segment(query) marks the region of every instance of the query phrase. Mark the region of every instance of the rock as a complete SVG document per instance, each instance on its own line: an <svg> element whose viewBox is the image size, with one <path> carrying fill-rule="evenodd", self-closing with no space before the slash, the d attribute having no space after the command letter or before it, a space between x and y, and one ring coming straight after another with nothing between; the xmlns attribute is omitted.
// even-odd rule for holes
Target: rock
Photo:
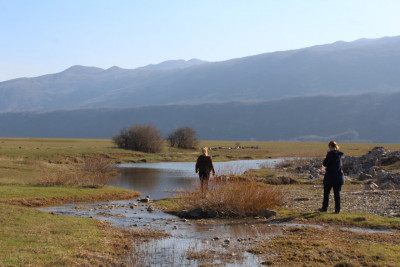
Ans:
<svg viewBox="0 0 400 267"><path fill-rule="evenodd" d="M206 210L201 209L203 208L196 208L198 209L191 210L189 211L185 210L178 213L179 218L180 217L192 219L193 219L214 218L218 216L218 213L214 211Z"/></svg>
<svg viewBox="0 0 400 267"><path fill-rule="evenodd" d="M216 237L213 238L214 241L216 241L220 239L217 235Z"/></svg>
<svg viewBox="0 0 400 267"><path fill-rule="evenodd" d="M76 206L75 209L78 210L89 210L89 208L85 206Z"/></svg>
<svg viewBox="0 0 400 267"><path fill-rule="evenodd" d="M228 243L226 244L230 243L230 240L229 239L225 239L224 242L224 243Z"/></svg>
<svg viewBox="0 0 400 267"><path fill-rule="evenodd" d="M148 212L154 212L155 210L153 206L149 206L147 209Z"/></svg>
<svg viewBox="0 0 400 267"><path fill-rule="evenodd" d="M276 216L277 212L273 210L269 210L267 209L265 210L264 210L262 215L267 218L274 216Z"/></svg>
<svg viewBox="0 0 400 267"><path fill-rule="evenodd" d="M361 172L358 177L358 180L362 181L371 179L373 178L372 175L364 173L365 172Z"/></svg>
<svg viewBox="0 0 400 267"><path fill-rule="evenodd" d="M148 197L141 199L140 199L137 201L144 203L149 203L150 202L150 198L146 198Z"/></svg>
<svg viewBox="0 0 400 267"><path fill-rule="evenodd" d="M379 189L379 186L376 184L372 182L370 184L366 184L365 187L366 190L375 190Z"/></svg>
<svg viewBox="0 0 400 267"><path fill-rule="evenodd" d="M260 264L262 265L269 265L267 266L272 265L273 265L273 262L271 261L265 261Z"/></svg>

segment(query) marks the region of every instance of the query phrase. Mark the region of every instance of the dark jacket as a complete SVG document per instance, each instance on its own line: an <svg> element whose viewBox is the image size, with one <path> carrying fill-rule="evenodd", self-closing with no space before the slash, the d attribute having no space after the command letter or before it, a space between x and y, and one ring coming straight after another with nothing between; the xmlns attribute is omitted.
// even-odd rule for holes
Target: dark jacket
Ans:
<svg viewBox="0 0 400 267"><path fill-rule="evenodd" d="M343 172L342 168L343 162L342 158L344 154L341 152L337 150L332 150L327 153L326 157L323 162L323 166L325 166L326 170L323 183L325 184L323 185L330 185L334 186L343 185L345 181Z"/></svg>
<svg viewBox="0 0 400 267"><path fill-rule="evenodd" d="M200 155L197 160L195 169L197 174L197 172L209 174L212 171L214 174L215 172L211 157L210 156Z"/></svg>

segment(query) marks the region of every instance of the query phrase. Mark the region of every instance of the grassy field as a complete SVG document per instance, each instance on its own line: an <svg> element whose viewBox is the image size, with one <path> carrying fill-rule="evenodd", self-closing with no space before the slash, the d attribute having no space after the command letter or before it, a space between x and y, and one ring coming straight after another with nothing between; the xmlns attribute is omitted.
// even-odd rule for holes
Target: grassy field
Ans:
<svg viewBox="0 0 400 267"><path fill-rule="evenodd" d="M18 159L34 159L48 161L52 163L73 163L78 161L86 155L101 154L117 161L127 162L145 160L149 162L176 161L194 161L201 150L187 150L168 147L166 143L162 152L154 154L119 149L113 144L111 140L99 139L48 139L26 138L0 138L0 158L3 157ZM211 150L210 153L216 161L222 161L234 159L292 157L320 157L325 156L327 149L327 143L285 142L237 141L200 141L199 146L234 148L237 142L244 147L258 147L258 149L221 149ZM400 150L400 144L345 143L342 143L340 148L346 155L353 156L362 155L376 146L383 146L388 149L393 150Z"/></svg>
<svg viewBox="0 0 400 267"><path fill-rule="evenodd" d="M399 235L378 234L358 233L349 231L329 229L321 229L310 227L289 227L284 230L284 234L275 236L250 249L249 252L259 255L264 261L264 265L281 266L297 266L301 263L305 266L399 266L400 258L400 239Z"/></svg>
<svg viewBox="0 0 400 267"><path fill-rule="evenodd" d="M166 143L161 153L153 154L117 149L110 140L13 138L0 138L0 266L29 265L34 266L71 265L98 265L102 263L106 265L122 264L116 261L123 254L132 249L131 240L147 233L135 233L113 228L96 220L53 215L30 208L39 206L54 205L70 202L110 200L134 198L138 196L136 192L105 186L102 178L113 175L112 171L98 174L95 170L88 170L87 165L88 159L106 159L109 163L138 162L195 161L201 150L185 150L167 147ZM253 142L240 142L240 146L248 148L235 149L236 141L201 141L199 147L205 146L214 148L210 152L215 161L288 157L324 157L328 145L324 143ZM341 150L347 155L361 155L376 146L382 146L391 150L400 150L400 144L373 144L347 143L341 145ZM317 216L302 214L290 214L301 220L332 222L329 215ZM381 249L383 254L388 260L383 263L388 263L397 258L388 253L393 250L389 245ZM348 222L365 215L340 215L341 220ZM376 224L384 225L392 223L375 217ZM260 176L275 175L264 171ZM289 216L289 212L282 211L282 215Z"/></svg>

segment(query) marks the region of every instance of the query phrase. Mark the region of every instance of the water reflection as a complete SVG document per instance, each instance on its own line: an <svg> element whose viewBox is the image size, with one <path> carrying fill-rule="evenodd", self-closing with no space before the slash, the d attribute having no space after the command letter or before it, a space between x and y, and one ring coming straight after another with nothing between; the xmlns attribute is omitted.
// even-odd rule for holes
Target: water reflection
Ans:
<svg viewBox="0 0 400 267"><path fill-rule="evenodd" d="M150 168L133 168L120 168L120 176L114 180L109 184L114 186L138 191L141 192L142 196L150 195L152 199L158 199L173 196L177 191L189 188L195 183L197 182L196 176L190 173L180 170L174 170Z"/></svg>
<svg viewBox="0 0 400 267"><path fill-rule="evenodd" d="M195 171L195 162L165 162L163 163L141 163L121 164L119 170L121 174L117 178L110 182L110 185L123 188L134 190L141 192L142 196L150 195L152 199L157 199L174 196L177 191L188 189L198 182L198 177ZM225 162L218 162L214 163L215 169L217 174L240 174L249 169L257 169L266 164L272 167L283 159L270 159L268 160L248 160Z"/></svg>

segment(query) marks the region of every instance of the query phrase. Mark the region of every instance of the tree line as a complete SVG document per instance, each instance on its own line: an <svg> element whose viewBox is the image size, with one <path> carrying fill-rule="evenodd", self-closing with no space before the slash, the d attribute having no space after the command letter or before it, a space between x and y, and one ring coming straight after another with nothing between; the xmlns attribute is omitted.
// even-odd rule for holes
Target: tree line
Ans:
<svg viewBox="0 0 400 267"><path fill-rule="evenodd" d="M127 149L149 153L154 153L161 152L164 140L161 133L157 128L152 125L140 124L136 124L128 128L122 128L119 134L115 135L112 139L115 144L120 148ZM186 149L195 149L198 143L197 136L196 132L190 127L181 127L176 129L169 133L166 139L171 147L174 147Z"/></svg>

